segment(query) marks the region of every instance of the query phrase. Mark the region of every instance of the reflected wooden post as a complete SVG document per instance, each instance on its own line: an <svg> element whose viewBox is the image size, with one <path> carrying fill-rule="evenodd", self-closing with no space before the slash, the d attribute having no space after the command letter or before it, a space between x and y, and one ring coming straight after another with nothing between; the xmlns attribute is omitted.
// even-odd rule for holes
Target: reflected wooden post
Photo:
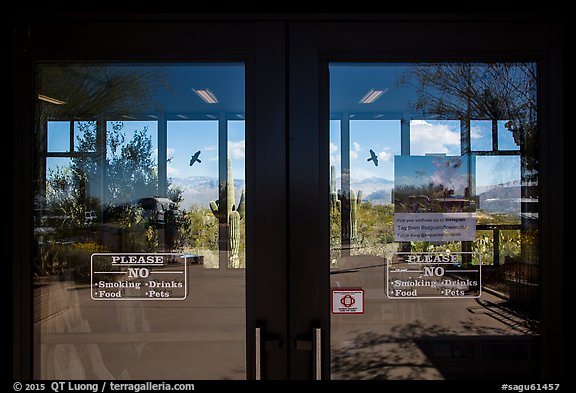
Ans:
<svg viewBox="0 0 576 393"><path fill-rule="evenodd" d="M158 133L158 192L159 197L167 197L167 158L167 121L166 116L163 114L159 116L157 121Z"/></svg>
<svg viewBox="0 0 576 393"><path fill-rule="evenodd" d="M106 120L102 117L96 120L96 147L95 145L97 168L97 176L100 184L98 185L100 202L102 209L108 204L110 196L108 195L107 180L107 163L106 159L107 151L107 145L106 143L107 139Z"/></svg>
<svg viewBox="0 0 576 393"><path fill-rule="evenodd" d="M220 112L218 119L218 166L219 188L219 212L218 216L219 224L219 269L227 269L229 260L229 239L228 216L229 216L227 194L228 168L227 164L228 150L228 125L225 112Z"/></svg>
<svg viewBox="0 0 576 393"><path fill-rule="evenodd" d="M165 114L161 114L157 120L158 146L158 175L157 194L161 197L167 197L167 120ZM158 244L160 251L165 252L171 251L167 241L167 226L170 225L165 218L165 224L158 229Z"/></svg>
<svg viewBox="0 0 576 393"><path fill-rule="evenodd" d="M46 213L46 193L47 181L46 177L47 173L46 165L47 153L47 129L48 125L45 117L42 117L38 124L36 137L37 151L41 156L43 158L34 161L34 165L35 174L34 183L35 196L34 194L35 211L37 222L41 226L42 218Z"/></svg>
<svg viewBox="0 0 576 393"><path fill-rule="evenodd" d="M470 160L471 145L470 134L470 118L467 114L466 117L460 119L460 132L461 156L468 156L468 160ZM471 193L473 188L473 179L472 166L469 161L467 166L468 170L468 180L467 195L465 195L465 199L471 197ZM461 251L466 252L472 251L472 241L461 241ZM462 254L462 261L465 265L472 263L472 258L471 254Z"/></svg>
<svg viewBox="0 0 576 393"><path fill-rule="evenodd" d="M342 114L341 127L341 189L340 193L341 207L341 256L350 256L350 169L350 114L346 112Z"/></svg>
<svg viewBox="0 0 576 393"><path fill-rule="evenodd" d="M500 265L500 229L497 227L492 230L493 236L493 266L495 267L499 267Z"/></svg>
<svg viewBox="0 0 576 393"><path fill-rule="evenodd" d="M401 155L406 156L411 156L410 147L410 140L411 114L408 112L403 112L401 120L401 132L400 136L401 148ZM399 251L406 252L411 252L411 246L410 242L399 242ZM395 194L393 189L391 196L391 202L394 206L395 202L394 197Z"/></svg>

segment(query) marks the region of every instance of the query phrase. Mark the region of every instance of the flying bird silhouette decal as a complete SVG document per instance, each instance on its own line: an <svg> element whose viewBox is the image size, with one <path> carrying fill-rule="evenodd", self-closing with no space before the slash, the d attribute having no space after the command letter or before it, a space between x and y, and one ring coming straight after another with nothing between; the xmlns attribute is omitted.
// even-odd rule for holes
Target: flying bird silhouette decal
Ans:
<svg viewBox="0 0 576 393"><path fill-rule="evenodd" d="M378 158L375 152L371 149L370 148L370 153L371 157L366 160L369 161L373 161L374 165L377 166L378 166Z"/></svg>
<svg viewBox="0 0 576 393"><path fill-rule="evenodd" d="M202 151L198 151L193 155L192 156L189 165L191 166L196 162L201 163L201 160L198 158L201 152Z"/></svg>

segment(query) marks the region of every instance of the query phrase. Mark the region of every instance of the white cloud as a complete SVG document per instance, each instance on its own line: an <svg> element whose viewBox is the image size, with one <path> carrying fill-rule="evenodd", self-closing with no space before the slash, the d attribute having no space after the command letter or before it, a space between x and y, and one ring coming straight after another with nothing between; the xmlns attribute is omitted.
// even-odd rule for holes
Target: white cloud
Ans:
<svg viewBox="0 0 576 393"><path fill-rule="evenodd" d="M228 144L228 152L230 158L233 159L244 159L245 157L245 140L241 140L239 141L229 141Z"/></svg>
<svg viewBox="0 0 576 393"><path fill-rule="evenodd" d="M478 127L472 126L470 130L470 135L471 139L479 139L483 137L481 129Z"/></svg>
<svg viewBox="0 0 576 393"><path fill-rule="evenodd" d="M355 142L352 143L353 148L350 152L350 160L352 161L357 159L359 154L358 153L362 151L362 147L359 143Z"/></svg>
<svg viewBox="0 0 576 393"><path fill-rule="evenodd" d="M170 176L178 176L179 174L179 170L175 167L168 163L167 166L167 175Z"/></svg>
<svg viewBox="0 0 576 393"><path fill-rule="evenodd" d="M216 150L216 146L212 145L208 145L210 146L206 146L202 148L202 151L214 151Z"/></svg>
<svg viewBox="0 0 576 393"><path fill-rule="evenodd" d="M410 124L411 140L410 149L411 155L423 155L427 153L436 153L459 154L460 138L460 134L459 130L454 130L450 128L448 124L440 122L436 123L432 123L424 120L413 120Z"/></svg>
<svg viewBox="0 0 576 393"><path fill-rule="evenodd" d="M378 159L384 161L388 161L392 156L392 154L386 151L382 151L378 153Z"/></svg>
<svg viewBox="0 0 576 393"><path fill-rule="evenodd" d="M352 167L351 170L351 178L355 180L363 180L368 178L377 177L380 175L377 172L372 170L359 167Z"/></svg>
<svg viewBox="0 0 576 393"><path fill-rule="evenodd" d="M338 147L335 143L330 142L330 153L332 154L338 152L339 148Z"/></svg>
<svg viewBox="0 0 576 393"><path fill-rule="evenodd" d="M330 164L335 166L339 166L340 164L341 157L339 153L338 154L339 148L335 143L330 142Z"/></svg>

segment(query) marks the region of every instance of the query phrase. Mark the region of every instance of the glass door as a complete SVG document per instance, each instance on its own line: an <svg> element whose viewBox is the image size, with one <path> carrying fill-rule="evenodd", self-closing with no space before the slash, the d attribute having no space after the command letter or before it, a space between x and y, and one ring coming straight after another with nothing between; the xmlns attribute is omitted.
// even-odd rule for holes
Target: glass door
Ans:
<svg viewBox="0 0 576 393"><path fill-rule="evenodd" d="M25 30L31 41L16 62L21 65L16 78L23 87L14 97L17 114L14 129L25 165L15 167L15 186L21 193L14 206L24 217L14 221L14 354L14 375L21 379L152 379L156 380L211 379L286 379L286 289L285 212L278 207L285 206L285 113L284 26L280 23L218 23L191 21L108 20L106 29L84 29L82 17L62 23L30 21ZM49 39L43 32L49 30L66 40L66 45Z"/></svg>
<svg viewBox="0 0 576 393"><path fill-rule="evenodd" d="M88 20L81 16L27 19L14 23L13 149L18 160L13 169L13 375L18 379L326 379L462 379L558 375L561 348L562 264L557 206L552 191L562 187L554 175L562 106L559 49L548 45L557 32L544 19L533 25L528 17L489 20L459 15L408 18L393 15L298 17L214 15L163 15L151 18L111 16Z"/></svg>
<svg viewBox="0 0 576 393"><path fill-rule="evenodd" d="M529 377L538 373L538 338L540 334L538 216L538 159L535 152L537 138L536 63L423 62L419 63L336 63L330 63L330 197L331 379L441 379Z"/></svg>
<svg viewBox="0 0 576 393"><path fill-rule="evenodd" d="M41 379L246 379L246 265L246 233L245 118L245 65L241 63L115 64L52 63L37 66L37 102L35 181L34 197L36 257L34 267L34 319L36 376Z"/></svg>
<svg viewBox="0 0 576 393"><path fill-rule="evenodd" d="M543 217L544 181L542 143L554 130L541 117L543 91L546 62L534 41L499 41L493 23L459 26L430 20L424 23L351 22L293 23L290 30L289 93L289 230L290 340L295 343L291 353L291 372L298 378L335 379L494 379L511 376L528 379L545 372L554 375L561 346L554 332L563 315L555 304L561 296L553 278L562 271L561 262L554 259L549 227ZM518 23L515 31L528 31L533 25Z"/></svg>

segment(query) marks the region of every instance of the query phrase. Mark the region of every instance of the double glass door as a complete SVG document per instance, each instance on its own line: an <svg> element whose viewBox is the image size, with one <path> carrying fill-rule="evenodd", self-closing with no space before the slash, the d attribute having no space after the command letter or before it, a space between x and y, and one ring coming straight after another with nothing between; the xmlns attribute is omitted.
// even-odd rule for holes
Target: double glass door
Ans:
<svg viewBox="0 0 576 393"><path fill-rule="evenodd" d="M34 64L33 199L32 288L33 378L46 379L429 379L522 377L539 373L540 285L537 65L536 61L469 61L475 49L461 48L462 60L452 59L439 32L436 55L418 56L420 45L409 33L402 42L415 45L408 54L363 30L386 27L385 23L372 25L295 23L238 23L223 28L239 42L231 43L180 22L162 33L168 39L186 34L205 39L196 53L171 43L165 52L139 49L110 60L109 48L78 49L78 60L63 62L41 50ZM70 45L80 47L91 34L85 32ZM118 37L126 46L134 43L129 33ZM352 44L351 37L365 37L361 45ZM373 40L383 49L367 50Z"/></svg>

